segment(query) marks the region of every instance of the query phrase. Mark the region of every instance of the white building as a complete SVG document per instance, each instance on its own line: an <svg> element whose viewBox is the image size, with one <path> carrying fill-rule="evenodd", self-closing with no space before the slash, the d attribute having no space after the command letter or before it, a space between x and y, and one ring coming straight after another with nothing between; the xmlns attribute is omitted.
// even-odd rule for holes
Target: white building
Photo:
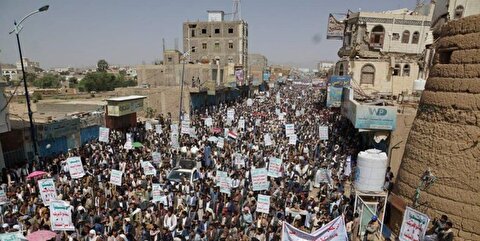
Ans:
<svg viewBox="0 0 480 241"><path fill-rule="evenodd" d="M350 75L354 85L366 94L376 94L397 95L403 92L411 93L413 88L413 81L423 76L423 68L421 62L422 54L425 49L426 41L431 34L430 28L434 4L429 4L412 11L404 9L382 12L361 12L351 13L345 21L346 25L344 33L343 46L337 54L343 59L337 62L335 69L335 75Z"/></svg>

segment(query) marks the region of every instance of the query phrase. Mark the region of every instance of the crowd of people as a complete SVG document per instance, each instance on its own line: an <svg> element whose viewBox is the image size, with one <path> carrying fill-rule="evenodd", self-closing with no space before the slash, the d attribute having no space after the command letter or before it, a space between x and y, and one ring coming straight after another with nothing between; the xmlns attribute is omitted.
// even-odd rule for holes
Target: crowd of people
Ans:
<svg viewBox="0 0 480 241"><path fill-rule="evenodd" d="M0 233L20 231L26 236L36 230L51 230L50 212L39 197L38 178L26 179L29 173L40 170L48 173L46 177L54 178L58 199L68 202L72 209L72 219L76 230L57 232L56 240L100 241L223 240L280 240L282 223L287 222L304 231L313 232L337 217L344 215L348 233L353 240L358 240L359 217L353 210L354 202L349 185L351 169L359 150L356 131L338 112L324 107L325 93L318 89L292 85L270 90L259 94L253 99L245 99L196 111L182 117L189 120L193 131L178 135L178 147L172 139L171 127L173 121L170 115L161 115L155 120L143 122L123 132L111 130L108 142L93 141L43 162L28 164L17 169L3 171L2 180L9 202L2 205ZM251 168L268 168L271 158L282 159L281 177L267 177L270 184L268 190L254 191L252 187ZM188 177L175 181L169 180L168 175L182 160L194 160L196 173L195 181ZM75 156L80 156L86 176L76 179L71 177L65 159ZM231 181L230 195L220 191L218 176L219 171L226 172ZM258 194L271 196L269 214L257 212ZM121 187L109 182L111 170L123 170ZM161 184L163 201L152 202L152 184ZM294 124L297 141L292 143L285 133L285 124ZM155 167L157 175L146 175L141 165L142 161L150 161ZM133 141L143 144L131 149L125 147L127 133L131 134ZM319 139L319 126L328 126L328 140ZM328 170L328 182L322 181L319 177L324 169ZM244 165L236 165L234 160L238 156L244 159ZM234 120L227 118L227 110L234 110ZM271 136L271 145L265 145L265 133ZM152 153L160 153L160 160L153 161ZM216 143L220 137L225 137L223 146ZM235 133L233 137L226 135L225 128ZM206 118L212 118L212 125L205 125ZM161 131L149 126L161 125ZM238 124L241 119L245 122L244 127Z"/></svg>

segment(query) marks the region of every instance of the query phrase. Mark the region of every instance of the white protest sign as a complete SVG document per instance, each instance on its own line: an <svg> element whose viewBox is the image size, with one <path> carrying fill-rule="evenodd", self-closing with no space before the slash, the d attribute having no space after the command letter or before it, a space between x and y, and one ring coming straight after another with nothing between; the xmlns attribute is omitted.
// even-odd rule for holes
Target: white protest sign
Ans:
<svg viewBox="0 0 480 241"><path fill-rule="evenodd" d="M274 178L281 177L282 175L281 169L282 165L282 159L272 157L270 158L269 159L268 173L267 175Z"/></svg>
<svg viewBox="0 0 480 241"><path fill-rule="evenodd" d="M257 205L256 212L265 213L265 214L269 214L270 204L270 196L266 195L258 194L257 199Z"/></svg>
<svg viewBox="0 0 480 241"><path fill-rule="evenodd" d="M161 154L158 152L152 152L152 159L154 163L160 163L161 161Z"/></svg>
<svg viewBox="0 0 480 241"><path fill-rule="evenodd" d="M261 126L261 119L256 119L255 122L255 126Z"/></svg>
<svg viewBox="0 0 480 241"><path fill-rule="evenodd" d="M275 111L275 113L277 116L280 115L281 112L279 108L276 108Z"/></svg>
<svg viewBox="0 0 480 241"><path fill-rule="evenodd" d="M280 101L281 96L280 98L280 93L278 92L276 96L276 104L280 104L280 103L281 99Z"/></svg>
<svg viewBox="0 0 480 241"><path fill-rule="evenodd" d="M219 180L220 192L223 193L230 195L230 188L231 183L230 178L228 178L227 172L219 171L217 171L218 173Z"/></svg>
<svg viewBox="0 0 480 241"><path fill-rule="evenodd" d="M308 233L300 230L289 224L287 222L283 222L282 237L281 241L300 241L317 240L340 241L344 241L349 240L348 237L343 216L340 216L330 222L312 233Z"/></svg>
<svg viewBox="0 0 480 241"><path fill-rule="evenodd" d="M152 186L152 202L154 202L155 203L160 201L161 193L161 185L157 183L153 183Z"/></svg>
<svg viewBox="0 0 480 241"><path fill-rule="evenodd" d="M40 191L40 195L45 206L49 206L50 205L52 201L57 200L57 194L54 181L52 178L47 178L49 179L44 179L38 180L39 189Z"/></svg>
<svg viewBox="0 0 480 241"><path fill-rule="evenodd" d="M254 168L256 169L251 169L251 173L253 190L254 191L268 190L269 186L269 183L267 177L267 172L266 168Z"/></svg>
<svg viewBox="0 0 480 241"><path fill-rule="evenodd" d="M155 176L156 174L156 170L155 168L150 162L146 161L142 161L141 164L142 167L145 175L151 175Z"/></svg>
<svg viewBox="0 0 480 241"><path fill-rule="evenodd" d="M238 122L238 127L239 131L241 129L245 129L245 119L242 117L241 117Z"/></svg>
<svg viewBox="0 0 480 241"><path fill-rule="evenodd" d="M68 166L69 172L72 179L76 179L81 178L86 175L85 174L85 173L82 162L80 157L69 157L66 161Z"/></svg>
<svg viewBox="0 0 480 241"><path fill-rule="evenodd" d="M425 232L427 231L428 225L430 220L428 216L409 207L407 207L405 211L403 219L399 236L399 240L404 241L413 241L424 240Z"/></svg>
<svg viewBox="0 0 480 241"><path fill-rule="evenodd" d="M298 117L301 115L299 110L296 110L295 112L295 116Z"/></svg>
<svg viewBox="0 0 480 241"><path fill-rule="evenodd" d="M178 133L178 124L172 124L170 125L171 133Z"/></svg>
<svg viewBox="0 0 480 241"><path fill-rule="evenodd" d="M213 119L211 117L207 117L209 118L206 118L204 122L205 126L210 127L213 125Z"/></svg>
<svg viewBox="0 0 480 241"><path fill-rule="evenodd" d="M234 157L234 161L235 165L240 166L245 166L245 160L242 155L241 153L235 153Z"/></svg>
<svg viewBox="0 0 480 241"><path fill-rule="evenodd" d="M315 183L330 183L330 177L329 170L328 170L325 168L320 168L317 172L315 178Z"/></svg>
<svg viewBox="0 0 480 241"><path fill-rule="evenodd" d="M278 120L283 121L286 114L282 112L283 113L279 113L278 116Z"/></svg>
<svg viewBox="0 0 480 241"><path fill-rule="evenodd" d="M320 140L327 140L329 139L328 126L319 126L319 136Z"/></svg>
<svg viewBox="0 0 480 241"><path fill-rule="evenodd" d="M266 96L266 97L270 97L270 92L268 91L265 92ZM271 88L274 88L274 84L269 84L270 89Z"/></svg>
<svg viewBox="0 0 480 241"><path fill-rule="evenodd" d="M183 114L182 119L183 121L187 121L190 122L190 118L189 114Z"/></svg>
<svg viewBox="0 0 480 241"><path fill-rule="evenodd" d="M109 141L109 130L110 132L109 128L101 127L99 127L99 141L102 142L108 143Z"/></svg>
<svg viewBox="0 0 480 241"><path fill-rule="evenodd" d="M110 177L110 183L117 186L121 186L122 184L122 178L123 172L118 170L111 170Z"/></svg>
<svg viewBox="0 0 480 241"><path fill-rule="evenodd" d="M249 106L249 107L253 105L253 100L249 98L248 100L247 98L247 106Z"/></svg>
<svg viewBox="0 0 480 241"><path fill-rule="evenodd" d="M295 128L294 124L285 124L285 135L288 137L294 135L295 135Z"/></svg>
<svg viewBox="0 0 480 241"><path fill-rule="evenodd" d="M296 109L296 105L292 105L292 109L295 110Z"/></svg>
<svg viewBox="0 0 480 241"><path fill-rule="evenodd" d="M19 232L12 232L4 233L0 234L0 241L13 241L28 240L25 237L22 232L18 231Z"/></svg>
<svg viewBox="0 0 480 241"><path fill-rule="evenodd" d="M148 130L152 130L153 128L151 123L150 122L146 122L145 125L145 129Z"/></svg>
<svg viewBox="0 0 480 241"><path fill-rule="evenodd" d="M182 121L181 124L181 134L190 134L190 121Z"/></svg>
<svg viewBox="0 0 480 241"><path fill-rule="evenodd" d="M265 133L267 134L264 134L264 145L267 146L271 146L273 144L269 133Z"/></svg>
<svg viewBox="0 0 480 241"><path fill-rule="evenodd" d="M7 197L4 189L0 189L0 204L3 204L9 201Z"/></svg>
<svg viewBox="0 0 480 241"><path fill-rule="evenodd" d="M292 145L296 145L297 143L297 135L295 134L290 136L289 137L289 143L287 144Z"/></svg>
<svg viewBox="0 0 480 241"><path fill-rule="evenodd" d="M124 147L126 150L130 150L133 149L133 138L131 133L126 133L126 141L124 145Z"/></svg>
<svg viewBox="0 0 480 241"><path fill-rule="evenodd" d="M171 146L175 149L178 149L180 147L179 144L178 136L178 132L172 132L170 138L171 136L171 143L170 141Z"/></svg>
<svg viewBox="0 0 480 241"><path fill-rule="evenodd" d="M217 143L217 147L222 148L223 150L224 146L224 138L220 137L218 137Z"/></svg>
<svg viewBox="0 0 480 241"><path fill-rule="evenodd" d="M228 109L227 112L227 120L233 120L235 115L235 110L233 109Z"/></svg>
<svg viewBox="0 0 480 241"><path fill-rule="evenodd" d="M346 158L346 162L344 171L344 175L346 176L350 176L350 175L352 171L351 160L351 156L349 156Z"/></svg>
<svg viewBox="0 0 480 241"><path fill-rule="evenodd" d="M56 231L74 231L75 229L74 225L72 221L72 208L69 203L68 203L64 201L52 201L50 205L50 214L51 230Z"/></svg>
<svg viewBox="0 0 480 241"><path fill-rule="evenodd" d="M160 124L156 124L158 125L155 125L155 132L158 134L162 134L163 133L162 126Z"/></svg>

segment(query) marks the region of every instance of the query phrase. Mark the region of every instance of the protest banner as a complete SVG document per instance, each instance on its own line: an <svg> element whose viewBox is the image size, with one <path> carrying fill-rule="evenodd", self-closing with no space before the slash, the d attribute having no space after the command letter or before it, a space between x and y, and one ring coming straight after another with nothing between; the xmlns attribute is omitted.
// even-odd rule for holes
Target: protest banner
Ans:
<svg viewBox="0 0 480 241"><path fill-rule="evenodd" d="M147 175L145 176L151 175L155 176L156 174L156 170L155 168L150 162L146 161L142 161L141 164L143 170L145 175Z"/></svg>
<svg viewBox="0 0 480 241"><path fill-rule="evenodd" d="M297 135L295 134L290 136L289 137L289 143L287 144L292 145L296 145L298 138L297 140Z"/></svg>
<svg viewBox="0 0 480 241"><path fill-rule="evenodd" d="M69 172L72 179L76 179L81 178L86 175L85 174L85 173L82 162L80 157L68 157L66 161L68 166Z"/></svg>
<svg viewBox="0 0 480 241"><path fill-rule="evenodd" d="M110 177L110 183L117 186L121 186L122 184L122 178L123 172L118 170L111 170Z"/></svg>
<svg viewBox="0 0 480 241"><path fill-rule="evenodd" d="M296 105L294 104L291 106L294 111L296 109Z"/></svg>
<svg viewBox="0 0 480 241"><path fill-rule="evenodd" d="M160 163L161 161L161 154L158 152L152 152L152 161L155 163Z"/></svg>
<svg viewBox="0 0 480 241"><path fill-rule="evenodd" d="M346 161L344 173L345 176L350 176L351 172L352 172L352 168L350 167L352 167L351 162L351 156L348 156L346 159Z"/></svg>
<svg viewBox="0 0 480 241"><path fill-rule="evenodd" d="M424 237L427 230L428 226L430 220L428 216L411 208L412 207L407 207L405 211L401 227L400 233L398 237L400 241L415 241L424 240Z"/></svg>
<svg viewBox="0 0 480 241"><path fill-rule="evenodd" d="M161 134L163 133L162 126L160 124L156 124L158 125L155 125L155 129L156 133L160 135Z"/></svg>
<svg viewBox="0 0 480 241"><path fill-rule="evenodd" d="M238 127L236 127L240 130L246 129L245 128L245 119L242 117L241 116L238 122Z"/></svg>
<svg viewBox="0 0 480 241"><path fill-rule="evenodd" d="M217 147L222 148L223 150L224 146L224 138L220 137L218 137L217 143Z"/></svg>
<svg viewBox="0 0 480 241"><path fill-rule="evenodd" d="M269 195L265 195L259 194L257 197L257 207L256 212L258 212L262 213L269 214L270 204L270 197Z"/></svg>
<svg viewBox="0 0 480 241"><path fill-rule="evenodd" d="M190 122L190 115L188 114L183 114L182 117L182 121L186 121Z"/></svg>
<svg viewBox="0 0 480 241"><path fill-rule="evenodd" d="M19 232L12 232L4 233L0 234L0 241L16 241L27 240L25 236L21 233L23 232L17 231Z"/></svg>
<svg viewBox="0 0 480 241"><path fill-rule="evenodd" d="M157 183L153 183L152 186L152 202L154 202L155 203L160 201L161 193L161 185Z"/></svg>
<svg viewBox="0 0 480 241"><path fill-rule="evenodd" d="M54 181L52 178L47 178L49 179L44 179L38 180L39 189L40 191L40 195L45 206L49 206L52 201L57 200L57 194Z"/></svg>
<svg viewBox="0 0 480 241"><path fill-rule="evenodd" d="M269 162L268 171L267 175L271 177L277 178L282 176L281 168L282 166L282 159L271 157L270 159L269 157Z"/></svg>
<svg viewBox="0 0 480 241"><path fill-rule="evenodd" d="M74 231L75 229L74 225L72 221L72 208L69 203L59 200L55 200L57 201L52 201L49 210L50 208L50 214L51 230L54 231Z"/></svg>
<svg viewBox="0 0 480 241"><path fill-rule="evenodd" d="M328 140L329 138L328 130L328 126L319 126L319 139L322 140Z"/></svg>
<svg viewBox="0 0 480 241"><path fill-rule="evenodd" d="M178 133L178 127L179 129L178 124L172 124L170 125L171 133Z"/></svg>
<svg viewBox="0 0 480 241"><path fill-rule="evenodd" d="M126 141L124 145L124 147L126 150L130 150L133 149L133 138L131 133L126 133Z"/></svg>
<svg viewBox="0 0 480 241"><path fill-rule="evenodd" d="M241 153L235 153L234 156L234 164L238 166L245 166L245 160Z"/></svg>
<svg viewBox="0 0 480 241"><path fill-rule="evenodd" d="M278 120L283 121L284 119L284 117L286 114L282 112L283 113L279 113L278 116Z"/></svg>
<svg viewBox="0 0 480 241"><path fill-rule="evenodd" d="M268 190L269 186L269 183L267 177L267 172L266 168L254 168L256 169L251 169L251 175L252 179L253 191L257 191Z"/></svg>
<svg viewBox="0 0 480 241"><path fill-rule="evenodd" d="M329 170L326 169L326 168L322 168L318 170L315 178L315 182L318 183L330 183Z"/></svg>
<svg viewBox="0 0 480 241"><path fill-rule="evenodd" d="M280 115L281 112L279 108L276 108L275 111L275 113L277 116Z"/></svg>
<svg viewBox="0 0 480 241"><path fill-rule="evenodd" d="M227 112L227 120L234 120L235 110L233 109L228 109Z"/></svg>
<svg viewBox="0 0 480 241"><path fill-rule="evenodd" d="M99 141L102 142L109 143L109 130L110 132L109 128L101 127L99 127Z"/></svg>
<svg viewBox="0 0 480 241"><path fill-rule="evenodd" d="M213 119L211 117L207 117L209 118L206 118L204 122L205 126L210 127L213 125Z"/></svg>
<svg viewBox="0 0 480 241"><path fill-rule="evenodd" d="M300 230L296 228L292 225L286 222L283 222L282 234L281 239L283 241L298 241L317 240L340 241L344 241L348 240L348 237L343 216L340 216L330 222L312 233L308 233Z"/></svg>
<svg viewBox="0 0 480 241"><path fill-rule="evenodd" d="M267 146L271 146L273 144L269 133L265 133L267 134L264 134L264 145Z"/></svg>
<svg viewBox="0 0 480 241"><path fill-rule="evenodd" d="M182 121L181 124L181 134L190 134L190 122L188 121Z"/></svg>
<svg viewBox="0 0 480 241"><path fill-rule="evenodd" d="M253 105L253 101L250 97L248 100L247 98L247 106L251 107Z"/></svg>
<svg viewBox="0 0 480 241"><path fill-rule="evenodd" d="M175 149L178 149L180 147L179 144L178 136L178 132L172 132L170 136L171 142L170 142L172 147Z"/></svg>
<svg viewBox="0 0 480 241"><path fill-rule="evenodd" d="M285 124L285 134L287 137L291 137L289 136L295 135L295 128L294 124Z"/></svg>
<svg viewBox="0 0 480 241"><path fill-rule="evenodd" d="M295 112L295 116L298 117L301 115L299 110L296 110Z"/></svg>
<svg viewBox="0 0 480 241"><path fill-rule="evenodd" d="M146 122L145 124L145 128L148 132L148 130L152 130L153 128L151 123L150 122Z"/></svg>
<svg viewBox="0 0 480 241"><path fill-rule="evenodd" d="M217 171L217 172L219 179L220 192L225 194L230 195L231 181L227 174L227 172L221 171Z"/></svg>
<svg viewBox="0 0 480 241"><path fill-rule="evenodd" d="M282 104L280 103L281 99L279 91L276 96L276 104Z"/></svg>
<svg viewBox="0 0 480 241"><path fill-rule="evenodd" d="M0 204L4 204L8 202L9 201L7 197L4 189L0 189Z"/></svg>

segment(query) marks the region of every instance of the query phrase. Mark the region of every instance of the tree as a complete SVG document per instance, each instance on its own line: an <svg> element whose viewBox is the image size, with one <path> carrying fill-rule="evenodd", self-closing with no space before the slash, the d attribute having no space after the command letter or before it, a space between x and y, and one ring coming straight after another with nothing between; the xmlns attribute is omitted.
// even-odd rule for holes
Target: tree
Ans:
<svg viewBox="0 0 480 241"><path fill-rule="evenodd" d="M75 88L78 84L78 79L76 77L72 77L68 79L69 87L70 88Z"/></svg>
<svg viewBox="0 0 480 241"><path fill-rule="evenodd" d="M32 83L37 79L37 75L34 73L27 72L26 75L26 81L30 83Z"/></svg>
<svg viewBox="0 0 480 241"><path fill-rule="evenodd" d="M102 72L106 72L108 70L109 66L108 62L106 60L102 59L97 62L97 71Z"/></svg>
<svg viewBox="0 0 480 241"><path fill-rule="evenodd" d="M96 72L92 73L88 73L79 83L78 87L80 91L89 91L87 92L96 91L111 91L118 87L136 86L137 82L129 79L125 79L124 76L115 76L114 74L103 72Z"/></svg>
<svg viewBox="0 0 480 241"><path fill-rule="evenodd" d="M55 74L49 73L48 73L43 76L43 77L36 79L33 83L33 85L39 88L57 88L61 87L61 82L63 81L63 77L60 76Z"/></svg>

